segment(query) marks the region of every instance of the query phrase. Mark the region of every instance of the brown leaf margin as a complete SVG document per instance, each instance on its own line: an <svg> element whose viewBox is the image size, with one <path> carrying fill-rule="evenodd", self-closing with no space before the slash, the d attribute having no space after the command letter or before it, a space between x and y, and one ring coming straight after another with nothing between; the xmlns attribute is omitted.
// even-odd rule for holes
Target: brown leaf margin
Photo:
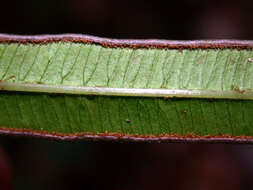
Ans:
<svg viewBox="0 0 253 190"><path fill-rule="evenodd" d="M134 142L157 143L193 143L191 144L198 143L224 143L247 144L253 144L253 136L243 136L221 135L211 135L201 136L192 134L182 135L173 134L169 135L156 135L158 136L152 135L135 135L116 133L111 133L107 132L101 133L86 133L66 134L54 132L48 133L50 132L24 129L20 129L8 128L0 127L0 135L11 136L22 137L26 137L39 138L51 140L64 141L88 140L93 141L105 141Z"/></svg>
<svg viewBox="0 0 253 190"><path fill-rule="evenodd" d="M186 49L237 49L239 50L244 49L253 49L253 41L243 40L201 40L187 41L169 40L165 40L149 39L145 40L129 39L114 39L97 37L89 35L75 34L69 34L47 35L31 35L33 36L25 35L18 35L0 34L0 43L20 43L25 44L29 43L36 44L44 44L62 42L82 43L87 44L95 44L100 45L104 47L118 48L122 48L124 47L136 49L137 48L148 48L171 49L177 49L181 50Z"/></svg>

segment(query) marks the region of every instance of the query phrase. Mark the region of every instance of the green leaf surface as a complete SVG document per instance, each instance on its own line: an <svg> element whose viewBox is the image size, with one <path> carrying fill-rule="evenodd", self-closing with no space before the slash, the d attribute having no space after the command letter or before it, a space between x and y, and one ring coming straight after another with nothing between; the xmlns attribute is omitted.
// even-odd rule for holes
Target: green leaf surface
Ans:
<svg viewBox="0 0 253 190"><path fill-rule="evenodd" d="M249 49L223 48L200 48L188 49L113 47L106 47L98 44L64 41L46 43L26 43L14 42L8 43L4 42L0 43L0 125L3 131L26 131L30 134L37 133L42 135L51 134L58 136L66 136L86 134L118 137L131 136L140 138L155 137L199 139L203 137L208 138L228 138L250 139L253 134L253 64L252 59L253 51Z"/></svg>
<svg viewBox="0 0 253 190"><path fill-rule="evenodd" d="M39 83L57 85L65 85L98 87L125 88L157 88L180 89L208 89L220 91L221 90L230 90L234 87L240 87L240 89L252 89L253 82L253 63L248 60L253 54L251 50L224 49L220 50L214 49L200 50L186 50L142 49L118 48L105 48L98 45L93 45L67 42L67 43L58 42L44 45L38 44L19 44L15 43L9 44L0 44L0 79L3 81L23 83Z"/></svg>

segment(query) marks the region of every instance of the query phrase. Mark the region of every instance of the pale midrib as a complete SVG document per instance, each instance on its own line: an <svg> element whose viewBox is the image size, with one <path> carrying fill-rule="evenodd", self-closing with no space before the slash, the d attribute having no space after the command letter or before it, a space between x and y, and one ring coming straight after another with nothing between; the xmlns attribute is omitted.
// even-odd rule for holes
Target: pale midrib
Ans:
<svg viewBox="0 0 253 190"><path fill-rule="evenodd" d="M1 91L8 91L31 92L44 93L65 94L88 95L114 96L118 96L141 97L149 97L180 98L200 98L223 99L238 99L253 100L253 90L245 90L242 92L238 92L234 90L225 90L221 91L213 90L203 90L205 89L198 90L176 89L154 89L148 88L150 89L136 88L119 88L97 87L70 86L64 85L58 85L36 84L28 84L5 82L0 82L0 87Z"/></svg>

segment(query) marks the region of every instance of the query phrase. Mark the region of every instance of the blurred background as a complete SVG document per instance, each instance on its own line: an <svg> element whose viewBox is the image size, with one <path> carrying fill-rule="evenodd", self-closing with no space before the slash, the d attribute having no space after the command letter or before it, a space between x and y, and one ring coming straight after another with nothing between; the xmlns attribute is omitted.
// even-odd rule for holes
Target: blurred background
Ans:
<svg viewBox="0 0 253 190"><path fill-rule="evenodd" d="M79 141L75 142L60 142L37 139L16 137L0 137L0 189L34 189L38 190L47 189L89 189L93 190L98 189L122 190L135 189L174 189L207 190L211 189L226 190L253 189L252 181L253 173L253 145L213 144L154 144L132 143L96 142ZM40 34L79 33L114 38L136 38L140 39L149 38L186 40L197 39L244 39L253 40L253 1L242 0L240 1L224 0L217 1L191 0L167 1L157 0L150 1L130 0L126 1L114 0L45 0L41 1L31 0L18 1L6 0L1 0L0 5L0 33L21 34Z"/></svg>

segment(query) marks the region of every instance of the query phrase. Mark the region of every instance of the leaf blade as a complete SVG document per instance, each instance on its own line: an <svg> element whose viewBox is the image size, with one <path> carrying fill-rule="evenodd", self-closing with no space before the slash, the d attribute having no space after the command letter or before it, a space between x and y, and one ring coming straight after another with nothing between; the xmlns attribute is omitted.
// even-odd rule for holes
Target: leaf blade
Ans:
<svg viewBox="0 0 253 190"><path fill-rule="evenodd" d="M30 134L55 135L59 138L73 136L78 137L82 135L89 139L89 134L95 138L99 136L108 136L124 139L129 137L150 140L151 137L157 140L166 139L181 140L222 139L226 141L239 139L245 142L250 140L253 135L252 128L253 119L250 115L253 102L253 88L252 90L253 77L250 73L251 68L252 44L243 42L216 41L212 42L196 41L192 49L188 49L190 44L184 42L143 41L111 41L106 39L87 37L86 39L98 44L89 44L78 38L63 41L65 37L25 37L28 42L32 41L36 44L25 44L17 37L9 38L5 36L1 38L2 44L0 50L0 68L2 75L1 89L0 93L1 101L0 109L7 112L1 111L0 124L3 131L30 131ZM174 49L167 49L157 46L161 43L166 46ZM45 44L40 43L41 39L52 40ZM14 40L10 43L4 43L6 39ZM139 46L138 49L132 49L135 43ZM238 45L245 48L241 50L237 50ZM28 53L27 46L34 53ZM119 47L123 43L128 47ZM213 49L219 45L221 49ZM182 45L185 49L181 51ZM155 49L145 49L151 47Z"/></svg>

